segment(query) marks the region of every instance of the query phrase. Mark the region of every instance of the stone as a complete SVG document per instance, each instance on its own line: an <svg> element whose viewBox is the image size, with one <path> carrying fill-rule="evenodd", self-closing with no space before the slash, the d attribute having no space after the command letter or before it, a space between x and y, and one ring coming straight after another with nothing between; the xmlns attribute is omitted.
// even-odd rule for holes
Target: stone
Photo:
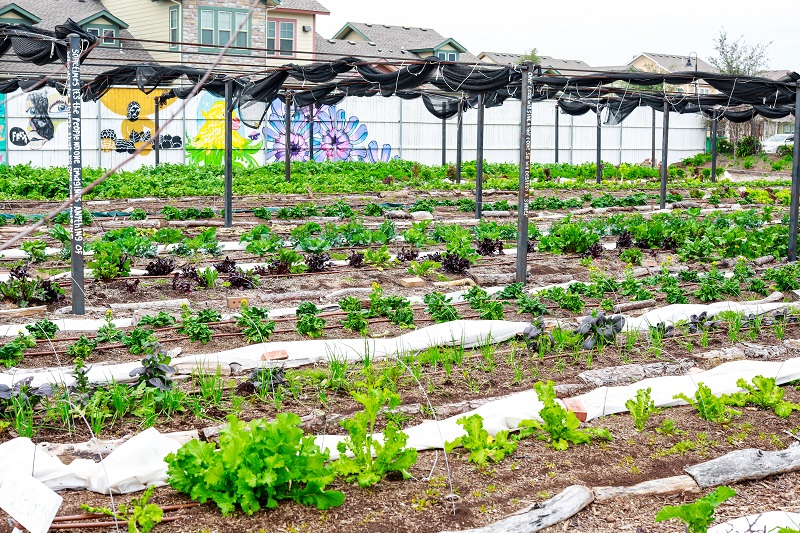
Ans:
<svg viewBox="0 0 800 533"><path fill-rule="evenodd" d="M405 287L421 287L425 285L425 281L421 278L417 277L411 277L407 278L403 278L400 280L400 284Z"/></svg>
<svg viewBox="0 0 800 533"><path fill-rule="evenodd" d="M500 211L490 210L488 211L482 211L482 217L489 218L497 218L510 217L516 212L508 211Z"/></svg>
<svg viewBox="0 0 800 533"><path fill-rule="evenodd" d="M289 358L287 350L277 350L275 351L271 351L264 353L261 357L262 361L266 361L285 360Z"/></svg>
<svg viewBox="0 0 800 533"><path fill-rule="evenodd" d="M427 211L415 211L410 214L412 220L434 220L433 214Z"/></svg>
<svg viewBox="0 0 800 533"><path fill-rule="evenodd" d="M676 210L677 209L701 208L702 207L700 203L692 201L680 201L674 203L673 206Z"/></svg>
<svg viewBox="0 0 800 533"><path fill-rule="evenodd" d="M624 385L636 382L646 378L685 374L690 366L681 362L659 362L646 364L634 364L610 367L586 371L579 374L578 378L585 383L594 387Z"/></svg>

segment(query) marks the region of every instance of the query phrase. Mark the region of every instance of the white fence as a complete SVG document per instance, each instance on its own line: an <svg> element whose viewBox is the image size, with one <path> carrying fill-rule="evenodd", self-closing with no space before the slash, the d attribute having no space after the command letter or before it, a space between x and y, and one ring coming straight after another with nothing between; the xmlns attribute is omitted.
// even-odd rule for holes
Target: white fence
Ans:
<svg viewBox="0 0 800 533"><path fill-rule="evenodd" d="M350 97L335 106L324 106L314 117L314 152L316 160L383 160L396 157L433 165L441 164L442 122L428 112L421 101L379 97L365 98ZM4 122L7 141L0 149L3 161L13 165L29 163L35 166L66 166L68 161L67 118L68 102L52 88L28 94L19 92L6 96ZM99 101L83 104L83 161L86 166L109 168L125 160L134 149L147 141L155 128L153 94L145 95L136 89L118 88L111 91ZM207 164L220 161L224 137L222 101L205 92L182 107L182 102L173 100L159 113L162 123L174 115L175 120L166 127L159 154L161 162ZM651 156L652 111L648 108L638 108L620 126L602 126L602 160L613 164L642 162ZM253 130L234 120L234 157L236 164L261 164L281 159L284 134L282 103L275 102L265 124ZM484 158L492 162L518 162L520 102L509 100L501 107L487 109L485 115ZM596 118L592 112L578 117L561 114L559 129L559 161L573 163L594 162L596 157ZM672 114L670 118L669 159L671 163L704 150L707 129L701 116ZM551 162L555 160L555 110L553 101L533 103L532 162ZM293 114L291 142L296 149L295 160L308 159L308 123L307 110ZM463 114L463 161L476 159L476 110L470 109ZM456 117L447 120L447 162L456 161ZM155 152L150 149L124 166L128 170L155 163ZM663 115L658 111L655 115L656 129L656 158L660 160Z"/></svg>

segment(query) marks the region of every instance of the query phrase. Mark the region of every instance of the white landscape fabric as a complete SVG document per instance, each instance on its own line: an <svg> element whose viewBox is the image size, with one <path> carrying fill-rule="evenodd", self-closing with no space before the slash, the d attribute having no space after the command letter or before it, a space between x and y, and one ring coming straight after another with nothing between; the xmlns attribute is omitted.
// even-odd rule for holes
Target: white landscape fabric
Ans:
<svg viewBox="0 0 800 533"><path fill-rule="evenodd" d="M709 528L707 533L772 533L777 531L781 528L788 528L796 530L800 530L800 513L781 511L771 511L763 513L752 515L735 519Z"/></svg>

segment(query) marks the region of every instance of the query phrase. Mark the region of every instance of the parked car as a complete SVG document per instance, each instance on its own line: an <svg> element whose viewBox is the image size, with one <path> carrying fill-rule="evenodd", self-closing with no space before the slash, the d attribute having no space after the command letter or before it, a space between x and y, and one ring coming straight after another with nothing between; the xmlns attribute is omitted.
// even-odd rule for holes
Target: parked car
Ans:
<svg viewBox="0 0 800 533"><path fill-rule="evenodd" d="M768 138L762 143L763 151L766 153L778 153L780 146L786 145L793 144L794 134L777 134Z"/></svg>

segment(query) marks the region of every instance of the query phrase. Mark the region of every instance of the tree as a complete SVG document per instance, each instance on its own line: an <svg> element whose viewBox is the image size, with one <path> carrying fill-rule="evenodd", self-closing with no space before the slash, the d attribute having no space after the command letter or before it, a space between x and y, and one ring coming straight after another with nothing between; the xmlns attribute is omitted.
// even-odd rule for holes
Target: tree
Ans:
<svg viewBox="0 0 800 533"><path fill-rule="evenodd" d="M773 42L766 43L760 42L753 45L746 42L743 35L734 41L729 39L726 30L722 28L719 35L714 41L714 47L718 56L710 58L709 62L718 69L721 74L755 76L762 72L768 63L767 49Z"/></svg>
<svg viewBox="0 0 800 533"><path fill-rule="evenodd" d="M525 62L531 62L537 65L540 64L541 60L538 54L538 50L534 47L524 53L521 57L518 63L521 64Z"/></svg>

